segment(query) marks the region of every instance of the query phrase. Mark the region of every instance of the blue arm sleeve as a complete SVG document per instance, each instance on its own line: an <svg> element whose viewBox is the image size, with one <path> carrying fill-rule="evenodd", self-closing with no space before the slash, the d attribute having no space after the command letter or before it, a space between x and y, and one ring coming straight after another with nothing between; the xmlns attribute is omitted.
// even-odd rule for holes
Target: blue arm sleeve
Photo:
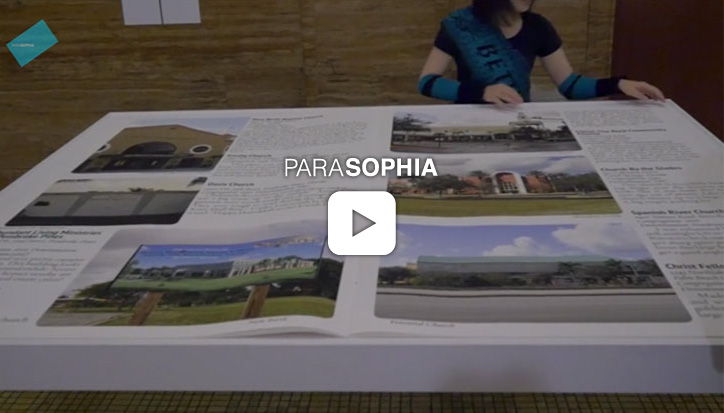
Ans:
<svg viewBox="0 0 724 413"><path fill-rule="evenodd" d="M618 92L618 83L621 78L619 77L604 79L596 79L587 77L573 73L560 85L558 89L562 95L571 100L588 99L592 98L612 95Z"/></svg>
<svg viewBox="0 0 724 413"><path fill-rule="evenodd" d="M444 78L440 75L432 74L428 74L420 79L418 86L420 93L426 96L443 100L450 101L457 103L481 103L483 91L483 87L473 83L467 82L460 82Z"/></svg>
<svg viewBox="0 0 724 413"><path fill-rule="evenodd" d="M428 74L420 79L418 86L420 93L426 96L449 101L453 101L457 100L460 84L459 82L444 78L440 75Z"/></svg>

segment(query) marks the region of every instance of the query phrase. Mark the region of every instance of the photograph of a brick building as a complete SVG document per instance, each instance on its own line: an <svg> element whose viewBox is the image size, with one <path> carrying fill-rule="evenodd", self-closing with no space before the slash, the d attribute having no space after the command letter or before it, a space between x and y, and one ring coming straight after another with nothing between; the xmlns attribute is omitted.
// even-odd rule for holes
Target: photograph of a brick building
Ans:
<svg viewBox="0 0 724 413"><path fill-rule="evenodd" d="M480 171L473 171L470 176L458 177L460 189L453 185L442 192L447 195L479 195L502 194L540 194L557 192L555 185L555 179L544 173L532 172L524 175L513 171L503 171L490 174ZM394 194L430 194L435 192L431 185L419 185L419 180L410 178L397 178L389 181L389 187Z"/></svg>
<svg viewBox="0 0 724 413"><path fill-rule="evenodd" d="M396 197L400 213L408 215L431 216L537 215L606 214L620 213L620 209L603 181L587 158L583 156L538 156L529 158L451 159L436 159L438 177L393 177L388 182L388 191Z"/></svg>
<svg viewBox="0 0 724 413"><path fill-rule="evenodd" d="M185 170L212 170L232 143L236 135L245 123L246 119L218 120L213 119L185 120L168 119L168 123L127 127L122 130L74 170L75 173L124 172L143 172Z"/></svg>

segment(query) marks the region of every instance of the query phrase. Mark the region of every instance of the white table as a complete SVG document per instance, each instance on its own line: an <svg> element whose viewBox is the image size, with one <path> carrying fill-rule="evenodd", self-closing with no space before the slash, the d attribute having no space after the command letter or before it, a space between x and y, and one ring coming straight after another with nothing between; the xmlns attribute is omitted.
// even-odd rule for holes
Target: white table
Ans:
<svg viewBox="0 0 724 413"><path fill-rule="evenodd" d="M175 339L171 342L159 339L130 338L109 340L85 337L44 339L4 338L0 335L0 390L38 390L311 391L440 392L501 392L718 393L724 389L724 347L690 343L685 340L675 344L601 344L592 339L575 344L507 344L491 338L339 338L305 335L220 339ZM12 194L32 185L38 174L30 173L13 184L12 191L0 192L0 205L8 205ZM72 143L62 151L73 151Z"/></svg>

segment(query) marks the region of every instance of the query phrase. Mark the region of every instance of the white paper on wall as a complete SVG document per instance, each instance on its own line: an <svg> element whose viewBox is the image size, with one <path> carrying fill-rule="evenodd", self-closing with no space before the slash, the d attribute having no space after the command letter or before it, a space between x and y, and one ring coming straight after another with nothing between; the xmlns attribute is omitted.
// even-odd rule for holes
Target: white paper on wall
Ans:
<svg viewBox="0 0 724 413"><path fill-rule="evenodd" d="M163 24L197 24L201 22L199 0L160 0L162 18Z"/></svg>
<svg viewBox="0 0 724 413"><path fill-rule="evenodd" d="M160 4L158 0L121 0L123 13L124 23L127 25L155 25L162 24Z"/></svg>

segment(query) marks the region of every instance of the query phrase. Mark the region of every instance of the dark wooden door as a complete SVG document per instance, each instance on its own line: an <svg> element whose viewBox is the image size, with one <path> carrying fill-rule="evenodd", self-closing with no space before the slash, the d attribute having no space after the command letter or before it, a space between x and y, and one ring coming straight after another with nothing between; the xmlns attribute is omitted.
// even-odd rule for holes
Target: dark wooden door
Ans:
<svg viewBox="0 0 724 413"><path fill-rule="evenodd" d="M716 135L724 140L724 0L618 0L615 20L612 73L627 76L631 79L644 80L661 88L668 98L672 99Z"/></svg>

